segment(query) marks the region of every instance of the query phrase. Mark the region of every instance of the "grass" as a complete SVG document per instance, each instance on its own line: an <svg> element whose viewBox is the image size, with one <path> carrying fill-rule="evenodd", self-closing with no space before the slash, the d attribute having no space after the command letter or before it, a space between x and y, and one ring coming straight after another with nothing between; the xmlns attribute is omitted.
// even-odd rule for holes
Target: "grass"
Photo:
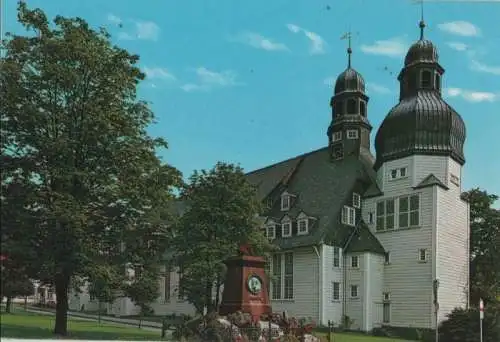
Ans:
<svg viewBox="0 0 500 342"><path fill-rule="evenodd" d="M161 340L160 335L160 331L151 331L130 327L119 326L105 323L99 324L93 321L86 321L68 318L68 338L73 339L96 340ZM13 314L1 313L1 337L20 338L28 339L29 338L54 338L53 332L55 317L51 316L19 311L15 310Z"/></svg>
<svg viewBox="0 0 500 342"><path fill-rule="evenodd" d="M375 337L367 335L360 334L354 333L335 333L332 337L332 341L337 342L409 342L406 340L396 339L392 338L380 337ZM322 337L324 341L328 341L327 336L328 338L328 333L314 333L314 335L318 337Z"/></svg>

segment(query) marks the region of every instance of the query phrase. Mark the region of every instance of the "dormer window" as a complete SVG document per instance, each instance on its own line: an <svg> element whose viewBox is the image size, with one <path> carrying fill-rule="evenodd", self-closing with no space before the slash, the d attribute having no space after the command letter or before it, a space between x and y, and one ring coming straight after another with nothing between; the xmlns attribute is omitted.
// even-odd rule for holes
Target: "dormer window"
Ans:
<svg viewBox="0 0 500 342"><path fill-rule="evenodd" d="M361 208L361 196L359 194L355 193L353 193L352 202L354 208Z"/></svg>
<svg viewBox="0 0 500 342"><path fill-rule="evenodd" d="M281 209L282 211L286 211L290 209L290 206L291 198L289 194L286 193L281 196Z"/></svg>
<svg viewBox="0 0 500 342"><path fill-rule="evenodd" d="M432 73L428 70L423 70L421 73L421 88L427 89L432 88Z"/></svg>
<svg viewBox="0 0 500 342"><path fill-rule="evenodd" d="M308 226L309 220L308 216L303 213L301 213L297 218L297 234L300 235L304 235L308 233Z"/></svg>
<svg viewBox="0 0 500 342"><path fill-rule="evenodd" d="M269 222L266 226L266 234L267 238L271 240L275 239L276 235L276 226L274 222Z"/></svg>
<svg viewBox="0 0 500 342"><path fill-rule="evenodd" d="M347 130L347 138L350 139L358 139L359 136L358 131L359 130Z"/></svg>
<svg viewBox="0 0 500 342"><path fill-rule="evenodd" d="M347 113L345 114L357 114L357 109L356 100L354 99L348 99L347 104Z"/></svg>
<svg viewBox="0 0 500 342"><path fill-rule="evenodd" d="M342 131L338 131L333 133L332 141L335 142L342 140Z"/></svg>
<svg viewBox="0 0 500 342"><path fill-rule="evenodd" d="M292 223L290 219L286 217L286 218L283 219L282 224L282 237L290 237L292 234Z"/></svg>
<svg viewBox="0 0 500 342"><path fill-rule="evenodd" d="M342 210L341 221L342 223L348 225L353 226L355 225L356 213L354 208L348 206L344 206Z"/></svg>

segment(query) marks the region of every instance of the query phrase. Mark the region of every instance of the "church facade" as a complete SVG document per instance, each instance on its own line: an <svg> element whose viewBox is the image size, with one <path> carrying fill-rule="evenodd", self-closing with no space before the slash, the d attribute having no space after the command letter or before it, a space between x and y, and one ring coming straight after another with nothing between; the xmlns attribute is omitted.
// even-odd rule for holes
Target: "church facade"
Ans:
<svg viewBox="0 0 500 342"><path fill-rule="evenodd" d="M293 316L310 318L324 325L330 320L353 329L368 331L383 325L402 327L434 328L453 308L468 306L469 252L469 206L461 199L462 169L464 162L465 124L457 112L442 99L441 86L444 69L439 63L437 49L423 34L425 24L420 22L421 38L410 47L398 78L400 85L400 101L388 113L375 136L376 156L372 155L370 148L371 127L364 78L350 65L351 48L348 48L348 68L337 77L331 102L332 121L327 130L328 146L312 152L248 173L248 180L257 186L259 197L266 206L262 228L267 237L281 249L272 256L268 266L271 277L270 295L273 311L284 311ZM194 308L180 297L177 290L180 272L167 266L160 282L161 294L152 306L156 314L194 314ZM125 297L108 306L108 312L118 315L134 315L138 309ZM83 304L89 309L96 305L85 292L70 297L70 309L79 310Z"/></svg>

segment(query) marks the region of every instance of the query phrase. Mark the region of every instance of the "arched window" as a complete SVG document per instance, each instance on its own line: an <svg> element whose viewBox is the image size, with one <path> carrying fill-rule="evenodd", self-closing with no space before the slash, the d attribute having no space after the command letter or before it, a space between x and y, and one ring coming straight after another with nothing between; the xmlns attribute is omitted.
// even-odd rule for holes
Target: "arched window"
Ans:
<svg viewBox="0 0 500 342"><path fill-rule="evenodd" d="M347 114L356 114L357 112L357 104L355 99L348 99L347 104Z"/></svg>
<svg viewBox="0 0 500 342"><path fill-rule="evenodd" d="M423 70L421 73L421 87L423 88L427 88L427 89L432 87L432 76L431 72L427 70Z"/></svg>
<svg viewBox="0 0 500 342"><path fill-rule="evenodd" d="M437 72L435 75L435 85L437 91L438 89L438 92L441 88L441 78L439 74Z"/></svg>
<svg viewBox="0 0 500 342"><path fill-rule="evenodd" d="M366 103L364 101L360 101L359 106L360 104L360 114L364 117L366 117Z"/></svg>
<svg viewBox="0 0 500 342"><path fill-rule="evenodd" d="M343 101L337 101L335 104L335 114L338 115L342 115L344 111L343 110Z"/></svg>
<svg viewBox="0 0 500 342"><path fill-rule="evenodd" d="M410 72L408 75L407 83L406 88L407 92L411 92L414 91L417 85L416 80L416 76L414 72Z"/></svg>

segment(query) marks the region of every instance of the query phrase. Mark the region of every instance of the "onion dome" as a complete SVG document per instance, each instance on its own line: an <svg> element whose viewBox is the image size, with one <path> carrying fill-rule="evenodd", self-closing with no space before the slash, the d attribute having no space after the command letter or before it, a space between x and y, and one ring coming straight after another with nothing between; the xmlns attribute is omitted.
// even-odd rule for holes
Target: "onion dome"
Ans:
<svg viewBox="0 0 500 342"><path fill-rule="evenodd" d="M347 69L338 76L335 85L334 89L335 95L345 91L354 92L358 92L365 93L365 82L361 74L351 67L351 58L352 50L350 47L348 50L348 65Z"/></svg>
<svg viewBox="0 0 500 342"><path fill-rule="evenodd" d="M423 39L423 29L425 25L421 22L421 39L411 46L405 59L405 65L398 79L401 84L400 102L394 106L383 121L378 131L375 139L376 157L375 169L377 169L385 162L416 154L449 156L462 165L465 163L463 148L466 136L466 131L464 122L460 116L441 96L441 79L444 69L439 65L437 50L431 42Z"/></svg>

